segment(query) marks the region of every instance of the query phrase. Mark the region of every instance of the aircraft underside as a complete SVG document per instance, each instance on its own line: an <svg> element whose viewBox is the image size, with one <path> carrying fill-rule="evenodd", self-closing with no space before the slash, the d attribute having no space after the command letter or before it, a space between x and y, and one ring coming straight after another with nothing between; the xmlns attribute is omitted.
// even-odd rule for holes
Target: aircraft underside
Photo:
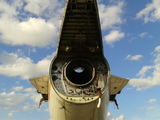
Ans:
<svg viewBox="0 0 160 120"><path fill-rule="evenodd" d="M128 80L116 76L110 75L110 68L108 63L103 53L103 49L101 32L97 2L96 0L66 0L66 5L64 11L64 15L62 21L62 25L60 31L56 57L51 62L49 75L39 77L30 79L32 84L36 87L37 91L43 95L41 101L48 101L51 118L51 120L106 120L107 110L108 104L110 100L117 103L115 98L117 93L118 95L126 84L127 84Z"/></svg>

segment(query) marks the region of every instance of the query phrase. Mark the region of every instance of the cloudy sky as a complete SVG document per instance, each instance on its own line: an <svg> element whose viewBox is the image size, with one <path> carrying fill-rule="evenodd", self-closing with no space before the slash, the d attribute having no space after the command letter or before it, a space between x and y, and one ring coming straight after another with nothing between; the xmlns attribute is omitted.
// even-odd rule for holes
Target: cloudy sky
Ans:
<svg viewBox="0 0 160 120"><path fill-rule="evenodd" d="M117 99L120 109L118 111L113 103L109 103L108 120L159 120L160 116L160 39L159 31L160 27L160 0L99 0L98 3L104 47L104 53L110 65L112 74L122 77L130 79L129 84L124 89L120 95L117 95ZM0 120L49 120L48 104L44 103L39 110L37 105L41 96L38 94L30 83L28 79L37 76L47 74L49 69L50 61L55 55L56 48L63 11L64 6L66 1L64 0L0 0Z"/></svg>

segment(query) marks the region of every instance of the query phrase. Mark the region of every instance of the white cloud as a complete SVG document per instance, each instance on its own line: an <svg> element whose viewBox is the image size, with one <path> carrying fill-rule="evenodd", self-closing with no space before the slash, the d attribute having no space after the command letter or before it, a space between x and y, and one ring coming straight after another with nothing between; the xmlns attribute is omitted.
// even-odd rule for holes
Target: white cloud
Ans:
<svg viewBox="0 0 160 120"><path fill-rule="evenodd" d="M142 107L139 109L151 110L156 109L156 106L144 106L146 107Z"/></svg>
<svg viewBox="0 0 160 120"><path fill-rule="evenodd" d="M142 67L142 68L137 75L141 76L138 78L134 78L130 79L129 84L133 86L133 87L137 87L137 90L141 90L149 88L156 85L160 85L160 78L159 80L160 76L160 46L157 46L154 51L153 54L153 55L155 58L153 64L154 65L146 66Z"/></svg>
<svg viewBox="0 0 160 120"><path fill-rule="evenodd" d="M160 52L160 46L157 46L154 51L156 52Z"/></svg>
<svg viewBox="0 0 160 120"><path fill-rule="evenodd" d="M149 103L156 103L157 100L155 99L151 99L150 98Z"/></svg>
<svg viewBox="0 0 160 120"><path fill-rule="evenodd" d="M151 66L143 66L142 68L137 75L138 76L144 77L146 74L146 72L149 72L147 71L154 68Z"/></svg>
<svg viewBox="0 0 160 120"><path fill-rule="evenodd" d="M12 3L7 3L7 1L0 1L0 7L1 5L0 12L0 42L14 46L17 45L28 45L34 47L34 46L41 47L49 46L53 46L57 40L57 38L59 26L61 19L61 14L59 14L62 10L62 8L57 0L52 1L50 0L40 1L42 0L36 0L32 1L30 0L26 0L26 2L24 5L24 1L17 0L15 1L10 2ZM22 14L21 12L23 9L29 12L31 13L24 12ZM34 13L40 16L35 18L33 14ZM49 11L53 12L54 10L54 13L50 13ZM45 14L47 9L47 14ZM43 18L47 18L48 19L43 19ZM45 16L45 15L49 15L49 16Z"/></svg>
<svg viewBox="0 0 160 120"><path fill-rule="evenodd" d="M104 36L104 39L107 44L112 44L117 41L118 41L124 37L126 35L124 33L117 30L112 30L114 31L110 31L110 33L108 35Z"/></svg>
<svg viewBox="0 0 160 120"><path fill-rule="evenodd" d="M109 111L107 114L107 120L111 120L112 119L112 115Z"/></svg>
<svg viewBox="0 0 160 120"><path fill-rule="evenodd" d="M55 43L54 37L55 38L56 38L58 33L57 30L57 29L54 24L47 22L43 19L39 18L30 18L26 21L21 22L15 21L13 21L8 18L1 18L0 21L0 33L1 31L0 41L5 44L14 45L12 46L19 45L26 45L33 46L44 47L51 44ZM8 22L7 23L7 24L4 23Z"/></svg>
<svg viewBox="0 0 160 120"><path fill-rule="evenodd" d="M8 93L4 92L0 93L0 108L6 110L10 110L12 112L27 111L32 110L38 108L38 104L41 98L42 98L41 94L38 94L34 88L27 88L23 90L20 92L19 90L18 93L14 91L12 91ZM19 86L18 86L13 88L16 90L20 88Z"/></svg>
<svg viewBox="0 0 160 120"><path fill-rule="evenodd" d="M8 116L9 117L13 117L13 113L9 113Z"/></svg>
<svg viewBox="0 0 160 120"><path fill-rule="evenodd" d="M43 111L45 112L49 112L49 109L48 108Z"/></svg>
<svg viewBox="0 0 160 120"><path fill-rule="evenodd" d="M42 97L41 94L40 94L33 92L31 93L30 94L30 99L34 101L36 104L37 102L37 106L39 102Z"/></svg>
<svg viewBox="0 0 160 120"><path fill-rule="evenodd" d="M42 0L24 0L28 3L27 4L24 8L24 10L30 12L34 14L39 15L48 8L50 4L50 0L40 1Z"/></svg>
<svg viewBox="0 0 160 120"><path fill-rule="evenodd" d="M138 55L130 56L132 55L127 55L127 57L125 59L131 60L138 61L142 58L144 57L142 55Z"/></svg>
<svg viewBox="0 0 160 120"><path fill-rule="evenodd" d="M30 56L31 53L36 53L36 48L35 47L33 48L28 48L28 55Z"/></svg>
<svg viewBox="0 0 160 120"><path fill-rule="evenodd" d="M59 0L44 0L46 1L38 0L26 0L24 1L28 4L24 7L24 10L32 13L39 16L42 14L47 11L49 15L49 12L53 12L52 11L57 9L57 7L61 7L61 4Z"/></svg>
<svg viewBox="0 0 160 120"><path fill-rule="evenodd" d="M155 106L151 106L147 107L147 110L152 110L156 108Z"/></svg>
<svg viewBox="0 0 160 120"><path fill-rule="evenodd" d="M23 89L25 88L22 86L15 86L17 87L12 87L11 90L15 92L20 92L20 93L24 92L29 93L35 93L36 91L36 89L35 88L31 88L31 87Z"/></svg>
<svg viewBox="0 0 160 120"><path fill-rule="evenodd" d="M121 25L126 20L123 20L122 16L124 12L123 9L125 5L125 2L122 0L117 2L113 1L109 1L112 2L111 5L109 5L107 6L103 4L99 4L99 13L100 17L101 25L102 30L107 29L116 29L111 31L110 32L109 34L104 36L104 41L108 44L112 45L114 42L119 41L123 38L124 38L125 34L126 33L119 31L121 30L117 30L119 29L119 25Z"/></svg>
<svg viewBox="0 0 160 120"><path fill-rule="evenodd" d="M0 74L5 75L11 77L16 76L20 76L22 80L23 79L28 79L32 77L41 75L46 74L48 74L50 64L51 60L55 55L55 51L52 55L49 55L44 58L36 63L32 62L34 61L32 60L28 57L22 57L15 53L11 53L3 52L4 53L0 54Z"/></svg>
<svg viewBox="0 0 160 120"><path fill-rule="evenodd" d="M32 92L35 92L37 90L34 88L27 88L23 90L25 91L23 92L30 92L28 93Z"/></svg>
<svg viewBox="0 0 160 120"><path fill-rule="evenodd" d="M111 120L124 120L126 118L122 115L120 115L120 116L114 119Z"/></svg>
<svg viewBox="0 0 160 120"><path fill-rule="evenodd" d="M99 4L99 12L101 24L101 28L104 29L114 28L118 25L122 24L124 21L122 18L123 12L124 14L123 8L125 4L124 1L118 1L116 2L115 3L115 4L108 6L103 5L105 4Z"/></svg>
<svg viewBox="0 0 160 120"><path fill-rule="evenodd" d="M55 0L44 0L46 1L38 0L26 0L22 1L20 0L16 0L18 1L13 1L9 3L6 2L8 1L0 1L0 6L2 6L0 9L0 42L6 44L14 46L21 45L26 45L34 47L39 47L54 46L57 40L58 35L58 31L60 24L63 7L61 1ZM99 4L99 8L101 23L102 29L117 28L117 25L121 25L124 21L122 18L124 3L125 5L124 1L120 1L118 2L113 2L113 4L109 6L105 6L104 4ZM113 38L114 40L112 41L117 41L122 38L124 37L124 33L119 32L117 37L121 37L119 38ZM23 13L21 12L23 9Z"/></svg>
<svg viewBox="0 0 160 120"><path fill-rule="evenodd" d="M18 106L19 106L19 104L23 103L25 99L26 100L29 96L29 94L24 94L16 93L12 91L13 92L7 93L6 92L0 93L0 108L6 109L10 109L11 110Z"/></svg>
<svg viewBox="0 0 160 120"><path fill-rule="evenodd" d="M118 116L120 117L114 118L113 117L113 116L109 111L107 115L107 120L124 120L126 118L122 115Z"/></svg>
<svg viewBox="0 0 160 120"><path fill-rule="evenodd" d="M5 2L7 1L3 1L1 0L0 3L0 7L1 5L0 9L1 13L2 11L6 13L6 14L0 14L3 15L5 17L7 13L8 16L14 15L16 15L19 14L15 11L17 10L14 8L18 6L11 6L7 3Z"/></svg>
<svg viewBox="0 0 160 120"><path fill-rule="evenodd" d="M147 8L145 8L138 13L136 14L136 18L141 19L143 19L145 23L150 22L154 22L158 20L159 22L160 18L160 1L158 0L152 0L152 3L147 4L146 7Z"/></svg>
<svg viewBox="0 0 160 120"><path fill-rule="evenodd" d="M138 35L141 37L141 38L146 36L147 34L147 32L144 32Z"/></svg>
<svg viewBox="0 0 160 120"><path fill-rule="evenodd" d="M30 111L37 108L39 106L27 104L22 107L20 107L22 108L18 110L25 111Z"/></svg>
<svg viewBox="0 0 160 120"><path fill-rule="evenodd" d="M132 85L133 87L137 87L137 89L139 91L143 90L143 89L146 89L151 87L155 85L157 85L155 83L152 83L153 80L153 78L150 77L147 77L147 78L132 78L132 79L130 79L129 84ZM158 83L157 84L158 84Z"/></svg>
<svg viewBox="0 0 160 120"><path fill-rule="evenodd" d="M141 107L141 109L151 110L156 109L156 106L155 105L151 105L149 106ZM149 102L151 104L156 103L157 100L155 99L150 99Z"/></svg>
<svg viewBox="0 0 160 120"><path fill-rule="evenodd" d="M36 109L38 106L34 104L23 103L23 105L16 106L16 107L11 109L12 112L19 112L22 111L20 112L25 111L30 111L31 113L31 111Z"/></svg>
<svg viewBox="0 0 160 120"><path fill-rule="evenodd" d="M12 64L17 60L18 55L13 53L10 53L4 52L0 54L0 63L3 63L3 65Z"/></svg>
<svg viewBox="0 0 160 120"><path fill-rule="evenodd" d="M19 86L15 87L11 87L13 88L10 90L18 92L23 90L23 86Z"/></svg>

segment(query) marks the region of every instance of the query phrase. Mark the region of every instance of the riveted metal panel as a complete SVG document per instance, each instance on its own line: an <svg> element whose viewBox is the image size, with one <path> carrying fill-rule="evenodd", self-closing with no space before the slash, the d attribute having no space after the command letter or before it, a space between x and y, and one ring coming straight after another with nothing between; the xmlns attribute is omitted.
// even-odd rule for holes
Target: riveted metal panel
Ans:
<svg viewBox="0 0 160 120"><path fill-rule="evenodd" d="M119 77L112 75L111 75L109 79L109 94L112 95L119 94L121 91L127 84L129 80L124 78Z"/></svg>
<svg viewBox="0 0 160 120"><path fill-rule="evenodd" d="M30 81L32 84L37 90L39 92L42 94L48 94L48 85L49 79L49 75L42 75L44 76L34 77L36 78L31 78Z"/></svg>

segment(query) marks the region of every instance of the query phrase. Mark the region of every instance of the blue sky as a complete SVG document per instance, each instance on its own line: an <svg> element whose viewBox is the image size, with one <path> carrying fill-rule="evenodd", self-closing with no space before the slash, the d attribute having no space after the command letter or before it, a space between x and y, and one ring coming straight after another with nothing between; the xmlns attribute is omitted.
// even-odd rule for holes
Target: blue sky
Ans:
<svg viewBox="0 0 160 120"><path fill-rule="evenodd" d="M109 103L108 120L159 120L160 116L160 91L160 36L159 32L160 24L160 0L99 0L98 2L101 25L104 50L104 53L110 65L111 70L111 74L130 79L129 83L123 90L120 95L117 95L117 99L120 109L118 111L113 103ZM65 0L18 0L13 1L11 0L1 0L0 3L0 76L0 120L49 120L48 104L44 103L39 110L38 106L37 108L39 100L41 97L35 90L29 81L29 78L47 74L49 69L50 62L55 55L55 54L63 10L65 4Z"/></svg>

